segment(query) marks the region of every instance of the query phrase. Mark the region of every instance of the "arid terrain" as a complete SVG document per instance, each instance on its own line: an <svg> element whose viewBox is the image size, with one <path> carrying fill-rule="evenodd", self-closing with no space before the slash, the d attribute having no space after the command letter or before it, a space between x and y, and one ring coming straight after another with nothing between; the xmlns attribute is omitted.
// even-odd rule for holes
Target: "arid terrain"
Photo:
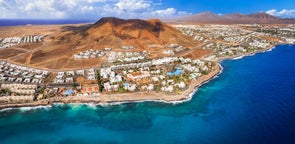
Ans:
<svg viewBox="0 0 295 144"><path fill-rule="evenodd" d="M130 19L126 20L113 17L102 18L93 24L51 25L36 26L32 25L8 27L0 27L0 69L1 95L0 103L5 104L4 107L11 107L11 104L43 104L45 98L47 103L54 102L92 102L105 103L133 101L159 100L169 102L188 100L195 87L211 79L221 71L219 61L224 59L241 57L272 49L276 44L289 43L295 43L295 27L291 24L284 24L290 21L263 14L220 16L209 13L204 13L200 16L205 19L215 19L221 22L231 17L232 23L243 22L238 19L255 21L268 24L192 24L188 21L183 24L167 24L157 19L144 20L136 19ZM116 97L123 94L131 95L129 97ZM68 99L61 98L63 96L75 96ZM95 98L87 100L86 95ZM33 103L41 99L41 103ZM188 18L193 21L198 19ZM61 100L56 101L59 96Z"/></svg>
<svg viewBox="0 0 295 144"><path fill-rule="evenodd" d="M153 19L145 21L136 19L126 20L111 17L109 18L103 18L93 24L59 25L33 26L0 27L0 37L26 36L29 35L43 35L45 36L43 41L39 43L26 43L11 47L7 49L0 50L0 58L10 62L33 67L45 69L58 70L83 69L86 68L97 67L101 65L107 64L107 57L84 59L77 59L73 58L74 55L87 50L102 50L105 48L112 48L112 51L119 52L119 51L126 52L134 51L137 52L147 51L150 58L156 58L165 56L162 52L169 49L167 45L177 43L187 48L187 50L178 54L180 56L190 53L190 57L197 58L208 54L211 52L197 47L203 43L194 40L190 37L183 35L181 32L157 19ZM136 48L131 50L122 49L123 46L133 46Z"/></svg>

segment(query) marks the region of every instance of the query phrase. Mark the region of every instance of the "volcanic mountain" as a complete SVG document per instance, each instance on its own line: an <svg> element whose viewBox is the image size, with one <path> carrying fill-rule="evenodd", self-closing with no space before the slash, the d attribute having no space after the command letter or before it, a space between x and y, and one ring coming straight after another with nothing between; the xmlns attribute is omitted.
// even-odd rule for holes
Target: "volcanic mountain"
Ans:
<svg viewBox="0 0 295 144"><path fill-rule="evenodd" d="M102 18L87 30L88 36L86 37L95 40L99 43L104 45L110 42L111 46L119 47L122 45L134 45L140 48L146 48L152 45L164 45L173 43L177 43L189 47L195 46L196 42L190 38L183 35L175 29L163 23L157 19L152 19L145 21L146 20L133 19L127 20L111 17L106 18Z"/></svg>
<svg viewBox="0 0 295 144"><path fill-rule="evenodd" d="M174 19L166 20L169 22L185 23L189 23L212 24L293 24L295 23L295 19L293 19L281 18L270 15L266 13L255 13L247 15L242 14L238 13L221 15L216 14L209 12L203 12L205 13L200 13L198 14L181 17L179 17Z"/></svg>
<svg viewBox="0 0 295 144"><path fill-rule="evenodd" d="M46 39L48 44L41 49L39 49L28 55L18 57L16 61L21 62L26 61L27 64L39 67L54 68L71 68L80 66L83 67L90 67L99 65L101 60L101 62L106 62L105 57L101 59L89 59L84 60L74 59L73 55L90 49L97 50L101 50L106 47L110 47L115 51L124 51L121 46L134 46L137 48L131 51L148 51L150 57L162 57L163 51L168 49L166 45L173 44L179 44L189 49L193 49L194 56L201 56L208 53L208 51L196 48L199 43L191 38L184 35L181 32L157 19L144 20L136 19L131 19L127 20L111 17L101 18L100 20L93 24L74 26L70 25L61 27L61 30L50 35Z"/></svg>
<svg viewBox="0 0 295 144"><path fill-rule="evenodd" d="M102 47L120 48L125 45L131 45L135 46L140 49L145 49L155 45L165 45L175 43L182 45L186 47L195 47L198 43L189 37L185 36L180 32L174 28L164 23L157 19L152 19L145 21L146 20L134 19L127 20L111 17L106 18L102 18L94 24L87 27L84 26L79 28L75 27L66 27L64 31L54 37L56 43L68 43L77 42L74 46L75 49L83 49L86 47L104 48Z"/></svg>

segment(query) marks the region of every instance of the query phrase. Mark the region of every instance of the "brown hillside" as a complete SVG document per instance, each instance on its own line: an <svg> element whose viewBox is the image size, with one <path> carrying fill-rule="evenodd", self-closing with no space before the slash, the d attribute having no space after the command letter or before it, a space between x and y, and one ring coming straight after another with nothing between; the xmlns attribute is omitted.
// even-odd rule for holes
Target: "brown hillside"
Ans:
<svg viewBox="0 0 295 144"><path fill-rule="evenodd" d="M174 28L164 23L157 19L146 20L133 19L127 20L110 17L107 18L102 18L93 24L73 26L69 25L61 27L59 30L54 31L54 33L48 35L45 40L44 46L34 50L30 53L21 55L12 59L12 60L17 62L25 60L29 65L39 67L54 69L88 68L89 67L98 66L107 61L107 57L81 60L73 58L73 55L90 49L101 50L106 47L111 47L115 51L124 51L121 46L128 46L132 45L137 47L133 51L141 51L145 50L149 52L151 57L162 57L162 51L167 49L166 45L176 43L191 49L193 48L199 54L208 53L208 51L195 48L199 43L189 37L185 36L180 32Z"/></svg>
<svg viewBox="0 0 295 144"><path fill-rule="evenodd" d="M110 37L114 38L113 39L112 43L119 43L127 45L134 45L141 48L145 49L150 45L158 44L163 45L171 43L178 43L183 45L189 47L193 46L197 44L194 40L181 34L180 32L156 19L152 19L147 21L136 19L125 20L117 18L110 17L108 18L103 18L98 21L87 30L88 38L95 40L99 43L105 44L106 39L110 41Z"/></svg>

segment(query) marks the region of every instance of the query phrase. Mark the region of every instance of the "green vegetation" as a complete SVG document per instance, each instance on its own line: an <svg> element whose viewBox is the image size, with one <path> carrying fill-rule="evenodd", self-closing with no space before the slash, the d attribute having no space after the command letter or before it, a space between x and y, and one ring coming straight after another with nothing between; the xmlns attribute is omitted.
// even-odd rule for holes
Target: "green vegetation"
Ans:
<svg viewBox="0 0 295 144"><path fill-rule="evenodd" d="M71 86L76 89L78 89L76 88L80 86L80 84L76 83L75 83Z"/></svg>
<svg viewBox="0 0 295 144"><path fill-rule="evenodd" d="M185 81L188 81L190 79L190 75L186 74L182 74L184 75L182 76Z"/></svg>
<svg viewBox="0 0 295 144"><path fill-rule="evenodd" d="M40 93L44 93L44 92L46 88L45 86L41 86L38 90Z"/></svg>
<svg viewBox="0 0 295 144"><path fill-rule="evenodd" d="M256 32L260 32L269 33L273 35L279 34L278 31L274 30L260 29L256 29Z"/></svg>
<svg viewBox="0 0 295 144"><path fill-rule="evenodd" d="M182 92L182 90L177 90L176 89L175 94L181 94Z"/></svg>
<svg viewBox="0 0 295 144"><path fill-rule="evenodd" d="M99 87L99 91L102 92L104 90L104 86L102 84L102 79L99 72L97 72L97 82Z"/></svg>
<svg viewBox="0 0 295 144"><path fill-rule="evenodd" d="M123 93L128 91L122 87L119 88L119 93Z"/></svg>
<svg viewBox="0 0 295 144"><path fill-rule="evenodd" d="M1 89L0 92L0 96L6 96L11 94L11 91L8 89Z"/></svg>
<svg viewBox="0 0 295 144"><path fill-rule="evenodd" d="M177 83L181 82L182 80L183 82L182 78L181 78L178 76L173 76L173 80Z"/></svg>

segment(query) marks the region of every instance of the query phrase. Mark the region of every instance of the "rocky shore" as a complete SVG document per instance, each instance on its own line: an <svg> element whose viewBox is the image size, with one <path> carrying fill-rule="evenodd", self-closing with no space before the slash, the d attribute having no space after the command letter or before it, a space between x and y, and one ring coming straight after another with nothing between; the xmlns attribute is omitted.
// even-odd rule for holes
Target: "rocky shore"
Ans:
<svg viewBox="0 0 295 144"><path fill-rule="evenodd" d="M195 81L192 82L187 89L180 94L178 95L171 95L159 92L153 92L155 91L147 92L137 92L117 94L102 94L98 96L77 96L59 97L55 97L43 100L28 103L10 104L6 104L0 105L0 109L8 108L27 107L42 106L51 105L55 103L65 103L63 104L72 103L94 103L98 105L103 105L134 102L150 101L170 103L179 103L190 100L194 93L197 87L201 86L204 83L208 81L213 78L220 73L221 69L221 67L217 62L215 66L213 69L210 73L199 78Z"/></svg>
<svg viewBox="0 0 295 144"><path fill-rule="evenodd" d="M174 103L181 103L190 100L196 91L196 88L209 81L217 75L221 73L222 68L219 62L225 59L229 59L242 58L242 57L252 55L256 53L267 51L275 47L276 46L270 46L268 48L253 52L240 55L231 56L227 57L223 57L216 60L214 69L210 73L199 78L191 83L187 89L180 94L176 95L172 95L154 91L148 92L135 92L116 94L101 94L98 96L77 96L59 97L55 97L43 100L28 103L10 104L6 104L0 105L0 109L11 108L26 107L45 106L49 106L55 103L61 103L65 104L72 103L92 103L98 105L108 105L125 103L136 102L142 102L151 101L155 102Z"/></svg>

